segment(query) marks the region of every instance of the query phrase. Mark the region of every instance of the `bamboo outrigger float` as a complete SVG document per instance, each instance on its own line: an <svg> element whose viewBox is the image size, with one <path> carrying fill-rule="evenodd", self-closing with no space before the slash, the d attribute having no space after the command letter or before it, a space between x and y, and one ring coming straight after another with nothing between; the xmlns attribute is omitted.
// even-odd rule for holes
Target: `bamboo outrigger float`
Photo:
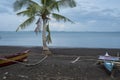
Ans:
<svg viewBox="0 0 120 80"><path fill-rule="evenodd" d="M12 64L19 62L22 62L26 60L28 56L28 54L30 50L27 50L25 51L11 55L5 56L0 57L0 67L6 66Z"/></svg>

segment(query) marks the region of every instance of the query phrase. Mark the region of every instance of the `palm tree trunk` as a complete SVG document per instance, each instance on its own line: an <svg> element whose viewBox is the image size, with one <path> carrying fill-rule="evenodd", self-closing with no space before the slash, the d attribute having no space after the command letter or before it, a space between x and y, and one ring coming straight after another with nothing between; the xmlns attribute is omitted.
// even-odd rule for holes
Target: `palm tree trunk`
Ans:
<svg viewBox="0 0 120 80"><path fill-rule="evenodd" d="M43 47L44 52L45 51L49 51L49 49L46 43L46 33L47 21L45 20L43 20L43 26L42 35Z"/></svg>

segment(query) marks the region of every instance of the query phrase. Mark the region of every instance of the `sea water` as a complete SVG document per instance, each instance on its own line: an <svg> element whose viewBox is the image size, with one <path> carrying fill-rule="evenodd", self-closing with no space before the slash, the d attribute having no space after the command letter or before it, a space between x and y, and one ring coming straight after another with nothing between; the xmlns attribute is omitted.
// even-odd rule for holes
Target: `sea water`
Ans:
<svg viewBox="0 0 120 80"><path fill-rule="evenodd" d="M78 48L120 48L120 32L51 32L52 43L48 45L51 47L61 47ZM0 46L42 46L42 41L41 34L40 32L37 36L34 32L30 31L17 32L5 31L0 31Z"/></svg>

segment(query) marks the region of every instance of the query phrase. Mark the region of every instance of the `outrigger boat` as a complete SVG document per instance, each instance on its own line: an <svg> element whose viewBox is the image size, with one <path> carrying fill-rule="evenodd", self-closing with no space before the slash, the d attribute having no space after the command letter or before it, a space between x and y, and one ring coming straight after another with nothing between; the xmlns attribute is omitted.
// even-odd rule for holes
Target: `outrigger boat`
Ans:
<svg viewBox="0 0 120 80"><path fill-rule="evenodd" d="M106 70L110 72L111 74L114 68L117 64L120 64L119 60L120 62L119 57L111 56L106 52L107 53L103 56L100 55L99 58L98 62L100 63L98 64L103 64Z"/></svg>
<svg viewBox="0 0 120 80"><path fill-rule="evenodd" d="M108 61L104 61L104 63L103 64L106 69L111 73L113 69L115 64L112 62Z"/></svg>
<svg viewBox="0 0 120 80"><path fill-rule="evenodd" d="M25 51L11 55L5 56L1 56L0 59L0 67L6 66L12 64L19 62L22 62L26 60L28 56L29 50L27 50Z"/></svg>

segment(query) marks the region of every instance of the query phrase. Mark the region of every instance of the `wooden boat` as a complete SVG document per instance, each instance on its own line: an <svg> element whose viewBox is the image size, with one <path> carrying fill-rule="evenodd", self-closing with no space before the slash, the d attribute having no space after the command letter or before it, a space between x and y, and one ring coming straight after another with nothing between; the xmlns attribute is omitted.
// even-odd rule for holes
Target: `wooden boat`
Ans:
<svg viewBox="0 0 120 80"><path fill-rule="evenodd" d="M111 73L113 69L115 64L112 62L108 61L104 61L103 66L104 64L104 66L107 70L108 71Z"/></svg>
<svg viewBox="0 0 120 80"><path fill-rule="evenodd" d="M106 54L104 56L100 55L99 58L98 62L99 64L103 64L103 65L107 71L109 71L111 74L113 70L116 65L119 64L119 60L120 62L119 57L111 56L106 52ZM116 64L116 62L117 62L117 63Z"/></svg>
<svg viewBox="0 0 120 80"><path fill-rule="evenodd" d="M0 67L6 66L12 64L19 62L21 62L27 59L29 51L30 50L28 50L18 53L6 56L1 56L0 59Z"/></svg>

